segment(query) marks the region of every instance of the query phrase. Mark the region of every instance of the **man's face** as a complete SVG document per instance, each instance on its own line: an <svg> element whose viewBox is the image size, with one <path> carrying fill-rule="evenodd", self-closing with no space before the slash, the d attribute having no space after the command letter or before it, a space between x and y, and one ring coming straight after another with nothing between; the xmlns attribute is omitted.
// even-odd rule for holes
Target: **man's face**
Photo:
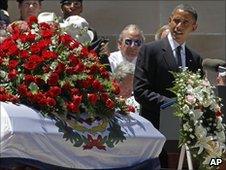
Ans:
<svg viewBox="0 0 226 170"><path fill-rule="evenodd" d="M138 56L139 51L143 42L142 37L138 31L134 30L128 30L128 32L123 35L122 41L118 42L118 47L120 51L121 51L123 56L126 57L127 60L131 62L134 58Z"/></svg>
<svg viewBox="0 0 226 170"><path fill-rule="evenodd" d="M18 7L19 7L20 11L21 17L22 20L26 20L31 16L38 16L39 12L40 14L41 8L41 2L40 4L39 0L24 0L23 2L22 0L22 4L21 2Z"/></svg>
<svg viewBox="0 0 226 170"><path fill-rule="evenodd" d="M82 3L76 0L69 0L65 2L64 2L61 7L64 17L64 19L65 19L70 16L75 15L80 15L80 13L82 13L83 8Z"/></svg>
<svg viewBox="0 0 226 170"><path fill-rule="evenodd" d="M179 9L175 11L169 19L169 25L172 36L174 40L180 44L184 43L188 37L189 33L195 31L197 27L197 24L191 13Z"/></svg>

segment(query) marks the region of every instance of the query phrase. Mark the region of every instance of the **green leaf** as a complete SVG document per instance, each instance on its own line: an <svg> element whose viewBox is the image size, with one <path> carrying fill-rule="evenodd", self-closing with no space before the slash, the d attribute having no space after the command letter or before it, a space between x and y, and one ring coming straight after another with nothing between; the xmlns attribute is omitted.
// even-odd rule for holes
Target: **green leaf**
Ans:
<svg viewBox="0 0 226 170"><path fill-rule="evenodd" d="M40 88L36 85L37 84L33 82L31 83L30 84L28 88L31 90L32 95L33 94L37 94L37 93L39 89Z"/></svg>

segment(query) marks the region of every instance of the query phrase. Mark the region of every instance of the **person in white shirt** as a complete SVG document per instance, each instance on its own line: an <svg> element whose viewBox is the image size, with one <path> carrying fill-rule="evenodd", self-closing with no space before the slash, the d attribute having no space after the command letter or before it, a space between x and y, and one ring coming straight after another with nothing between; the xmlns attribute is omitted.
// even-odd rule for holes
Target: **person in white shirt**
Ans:
<svg viewBox="0 0 226 170"><path fill-rule="evenodd" d="M126 99L126 103L129 105L134 107L136 113L139 113L139 105L135 100L133 96L133 79L135 67L135 65L138 53L144 41L144 37L143 33L137 25L130 24L132 25L127 25L120 34L118 42L118 47L119 51L114 52L110 54L109 59L110 64L112 72L115 77L119 82L120 88L120 92L119 96L120 96Z"/></svg>
<svg viewBox="0 0 226 170"><path fill-rule="evenodd" d="M117 45L118 45L118 47L119 51L112 52L109 57L109 60L112 71L113 72L121 62L126 61L130 62L134 64L136 63L136 60L140 49L144 41L144 37L143 33L140 28L137 25L131 24L125 27L120 34Z"/></svg>

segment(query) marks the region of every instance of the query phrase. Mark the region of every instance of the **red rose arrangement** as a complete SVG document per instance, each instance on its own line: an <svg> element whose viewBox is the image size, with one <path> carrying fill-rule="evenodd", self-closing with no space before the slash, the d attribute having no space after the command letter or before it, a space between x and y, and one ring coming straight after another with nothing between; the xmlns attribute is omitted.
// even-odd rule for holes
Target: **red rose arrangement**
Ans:
<svg viewBox="0 0 226 170"><path fill-rule="evenodd" d="M126 106L123 100L116 98L120 91L117 81L113 80L103 64L101 64L96 53L81 44L67 34L59 27L59 23L54 22L50 23L38 23L37 17L31 17L28 22L16 22L10 25L8 29L10 34L0 45L0 101L6 102L7 101L15 103L22 103L39 109L42 113L49 114L53 113L61 115L70 113L76 116L83 112L87 112L92 117L100 116L98 117L110 116L114 114L116 110L127 112L130 107Z"/></svg>

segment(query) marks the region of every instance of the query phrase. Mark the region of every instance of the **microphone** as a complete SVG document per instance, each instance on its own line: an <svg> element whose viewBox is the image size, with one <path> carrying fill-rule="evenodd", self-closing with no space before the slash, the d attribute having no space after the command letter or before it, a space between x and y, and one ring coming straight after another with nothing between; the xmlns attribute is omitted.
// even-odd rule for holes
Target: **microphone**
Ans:
<svg viewBox="0 0 226 170"><path fill-rule="evenodd" d="M218 72L225 72L226 70L226 62L223 60L217 59L213 59L207 58L203 60L202 65L204 69L213 71Z"/></svg>

